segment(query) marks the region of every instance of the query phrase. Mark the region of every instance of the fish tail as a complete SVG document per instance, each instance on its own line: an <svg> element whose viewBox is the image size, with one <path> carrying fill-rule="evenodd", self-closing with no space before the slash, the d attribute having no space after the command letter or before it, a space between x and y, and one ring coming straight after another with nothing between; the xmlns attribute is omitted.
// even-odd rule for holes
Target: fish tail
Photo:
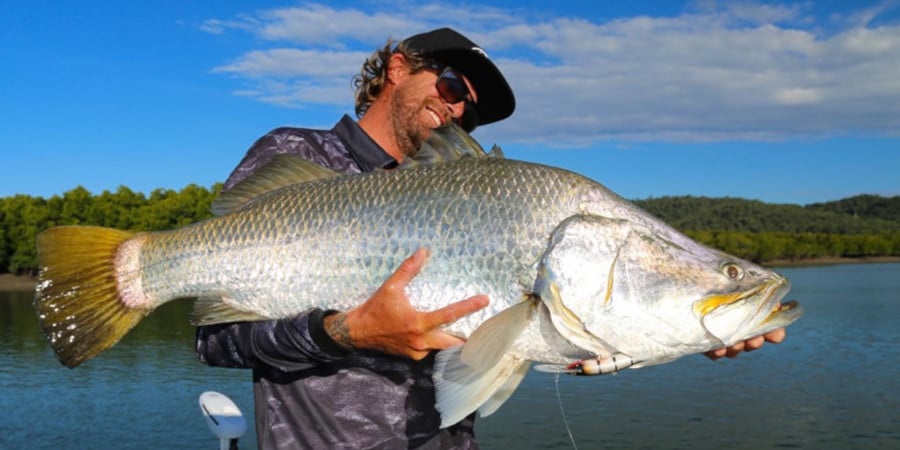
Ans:
<svg viewBox="0 0 900 450"><path fill-rule="evenodd" d="M121 289L117 262L122 259L120 249L135 233L108 228L87 226L62 226L46 230L36 238L40 271L34 302L40 325L61 363L68 367L73 368L111 347L153 309L125 297L136 294L134 288Z"/></svg>

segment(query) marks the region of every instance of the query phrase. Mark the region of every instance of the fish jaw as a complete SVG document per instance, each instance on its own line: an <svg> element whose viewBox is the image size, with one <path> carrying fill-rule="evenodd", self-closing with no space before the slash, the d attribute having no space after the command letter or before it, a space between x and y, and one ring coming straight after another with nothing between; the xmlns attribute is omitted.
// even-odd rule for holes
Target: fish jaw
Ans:
<svg viewBox="0 0 900 450"><path fill-rule="evenodd" d="M782 303L782 300L790 290L790 282L782 276L774 273L768 280L750 289L733 293L712 295L696 302L693 309L700 318L700 322L709 335L715 338L721 346L729 346L739 342L791 324L802 316L803 310L796 301Z"/></svg>

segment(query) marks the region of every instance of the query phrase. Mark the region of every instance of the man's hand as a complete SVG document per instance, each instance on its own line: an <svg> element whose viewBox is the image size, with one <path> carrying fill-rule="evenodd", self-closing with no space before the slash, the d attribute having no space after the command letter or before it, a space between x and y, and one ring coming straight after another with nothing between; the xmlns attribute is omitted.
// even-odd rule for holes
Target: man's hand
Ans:
<svg viewBox="0 0 900 450"><path fill-rule="evenodd" d="M478 295L430 312L420 312L411 305L406 294L406 286L419 272L427 260L428 250L420 249L402 263L400 267L388 278L369 300L352 311L327 316L323 322L330 336L339 344L349 348L376 350L421 361L431 350L438 350L462 344L464 340L443 331L441 327L451 323L486 306L489 301L486 295Z"/></svg>
<svg viewBox="0 0 900 450"><path fill-rule="evenodd" d="M784 328L780 328L772 331L764 335L755 337L726 348L722 348L703 353L709 358L713 360L719 359L723 357L733 358L737 357L740 353L745 351L749 352L761 348L765 342L780 343L786 336L786 332Z"/></svg>

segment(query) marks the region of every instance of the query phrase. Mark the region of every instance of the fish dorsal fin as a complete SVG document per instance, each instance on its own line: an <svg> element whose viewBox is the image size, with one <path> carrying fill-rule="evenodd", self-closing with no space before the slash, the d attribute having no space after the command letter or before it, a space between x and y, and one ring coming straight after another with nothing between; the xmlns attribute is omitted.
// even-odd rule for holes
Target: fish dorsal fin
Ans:
<svg viewBox="0 0 900 450"><path fill-rule="evenodd" d="M223 215L237 210L251 200L263 194L277 190L286 186L336 176L337 172L303 159L297 155L281 154L273 157L270 162L245 179L240 182L231 189L221 194L212 204L212 212L216 215Z"/></svg>
<svg viewBox="0 0 900 450"><path fill-rule="evenodd" d="M417 153L405 159L400 167L405 168L456 160L468 157L482 158L487 157L502 157L502 152L496 145L488 154L477 141L455 123L451 123L432 131Z"/></svg>

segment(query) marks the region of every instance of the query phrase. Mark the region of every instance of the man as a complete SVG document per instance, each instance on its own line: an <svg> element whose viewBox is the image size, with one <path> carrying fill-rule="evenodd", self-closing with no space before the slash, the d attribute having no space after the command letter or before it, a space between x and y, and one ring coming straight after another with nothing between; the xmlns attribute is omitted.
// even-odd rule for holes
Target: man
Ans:
<svg viewBox="0 0 900 450"><path fill-rule="evenodd" d="M309 310L289 319L202 327L197 330L197 352L200 359L211 366L253 368L256 427L259 448L476 448L472 416L447 429L439 429L440 419L434 407L435 397L432 376L434 351L461 344L462 340L444 332L439 328L487 305L487 297L476 296L431 312L415 311L405 296L405 286L424 265L428 252L421 250L409 257L369 300L352 311ZM358 124L345 115L330 131L288 128L275 129L254 144L223 186L226 191L268 162L277 153L292 153L340 172L355 173L392 168L416 151L434 128L453 120L468 130L511 116L516 104L513 94L504 77L478 46L452 29L444 28L410 37L394 47L391 40L365 62L356 80L356 109ZM746 343L748 349L763 344L756 341ZM731 348L729 356L742 349Z"/></svg>

